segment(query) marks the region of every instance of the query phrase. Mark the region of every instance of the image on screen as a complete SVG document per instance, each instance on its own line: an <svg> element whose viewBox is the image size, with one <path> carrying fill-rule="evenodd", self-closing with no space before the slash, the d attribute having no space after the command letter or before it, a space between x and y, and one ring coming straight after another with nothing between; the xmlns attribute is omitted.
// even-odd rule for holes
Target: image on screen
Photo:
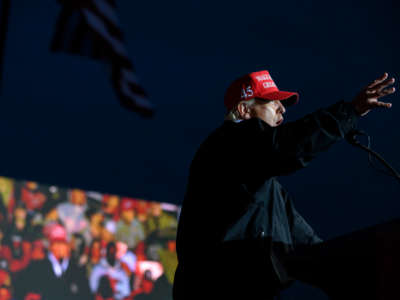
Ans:
<svg viewBox="0 0 400 300"><path fill-rule="evenodd" d="M177 262L175 238L180 208L176 205L78 189L70 189L28 181L22 181L0 176L0 300L71 300L75 299L108 300L172 299L172 285Z"/></svg>

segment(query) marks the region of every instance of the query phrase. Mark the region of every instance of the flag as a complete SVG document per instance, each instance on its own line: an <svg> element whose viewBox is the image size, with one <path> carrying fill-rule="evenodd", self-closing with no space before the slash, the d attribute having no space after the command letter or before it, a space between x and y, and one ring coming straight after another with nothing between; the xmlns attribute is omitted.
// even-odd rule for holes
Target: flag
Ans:
<svg viewBox="0 0 400 300"><path fill-rule="evenodd" d="M154 111L154 106L148 99L145 91L139 83L135 71L135 69L128 56L118 18L116 12L116 7L115 0L59 0L62 6L62 9L56 25L56 30L50 48L54 52L64 52L83 56L98 60L107 64L109 68L109 72L113 87L122 106L138 113L145 117L149 117L153 115Z"/></svg>

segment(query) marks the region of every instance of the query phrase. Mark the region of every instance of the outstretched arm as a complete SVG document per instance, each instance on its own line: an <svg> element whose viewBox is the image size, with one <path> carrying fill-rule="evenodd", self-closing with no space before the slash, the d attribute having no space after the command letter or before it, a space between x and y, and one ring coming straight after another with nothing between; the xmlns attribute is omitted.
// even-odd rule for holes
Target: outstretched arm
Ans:
<svg viewBox="0 0 400 300"><path fill-rule="evenodd" d="M356 97L350 102L341 101L329 107L315 111L298 120L275 127L271 127L260 119L248 120L248 126L254 126L257 133L253 141L257 144L256 148L260 157L267 152L271 155L266 161L266 169L270 176L284 175L295 171L306 166L317 154L327 149L337 141L342 140L350 130L355 129L358 120L361 116L365 116L371 109L382 107L387 108L391 108L391 103L385 103L377 100L394 92L394 88L388 88L389 85L393 84L394 79L389 79L386 72L384 76L376 80L360 91Z"/></svg>

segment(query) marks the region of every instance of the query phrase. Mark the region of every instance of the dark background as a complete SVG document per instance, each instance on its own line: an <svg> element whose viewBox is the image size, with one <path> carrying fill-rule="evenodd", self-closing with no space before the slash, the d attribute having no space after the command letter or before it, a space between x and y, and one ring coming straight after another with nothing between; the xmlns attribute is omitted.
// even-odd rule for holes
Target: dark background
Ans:
<svg viewBox="0 0 400 300"><path fill-rule="evenodd" d="M224 115L223 96L229 83L239 75L267 68L280 89L300 92L300 104L287 110L286 120L292 120L342 99L350 101L361 88L385 72L400 80L399 37L399 1L380 0L334 1L118 1L118 11L125 35L128 49L142 83L157 108L156 116L149 121L120 107L109 82L105 67L100 63L76 56L49 53L49 46L60 7L55 0L17 0L12 3L6 51L0 113L1 175L67 187L74 187L159 201L180 204L183 198L190 161L199 144L216 127L222 123ZM298 209L321 236L326 239L400 216L399 185L394 179L382 175L368 167L366 154L342 141L323 154L307 168L281 180L293 195ZM398 118L400 113L399 92L386 99L394 104L391 110L376 110L361 119L359 126L372 136L372 147L400 170ZM283 299L327 299L319 290L297 284L283 295ZM204 209L213 207L205 198Z"/></svg>

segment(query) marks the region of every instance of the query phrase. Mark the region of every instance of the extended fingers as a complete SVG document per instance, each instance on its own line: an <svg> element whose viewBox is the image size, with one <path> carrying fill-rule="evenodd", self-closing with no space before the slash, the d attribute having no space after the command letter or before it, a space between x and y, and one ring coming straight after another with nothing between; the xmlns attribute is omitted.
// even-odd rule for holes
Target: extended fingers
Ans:
<svg viewBox="0 0 400 300"><path fill-rule="evenodd" d="M395 79L393 78L387 78L387 79L373 87L373 89L379 91L383 89L384 89L390 85L392 85L395 81Z"/></svg>
<svg viewBox="0 0 400 300"><path fill-rule="evenodd" d="M368 98L379 98L387 95L392 94L396 91L395 87L390 87L392 88L388 88L376 90L369 91L368 89L367 92Z"/></svg>
<svg viewBox="0 0 400 300"><path fill-rule="evenodd" d="M391 108L392 104L393 103L387 103L379 101L378 101L371 103L371 105L372 107L376 107Z"/></svg>
<svg viewBox="0 0 400 300"><path fill-rule="evenodd" d="M386 71L383 76L377 79L371 83L366 87L367 89L375 87L387 79L388 75L388 74Z"/></svg>

